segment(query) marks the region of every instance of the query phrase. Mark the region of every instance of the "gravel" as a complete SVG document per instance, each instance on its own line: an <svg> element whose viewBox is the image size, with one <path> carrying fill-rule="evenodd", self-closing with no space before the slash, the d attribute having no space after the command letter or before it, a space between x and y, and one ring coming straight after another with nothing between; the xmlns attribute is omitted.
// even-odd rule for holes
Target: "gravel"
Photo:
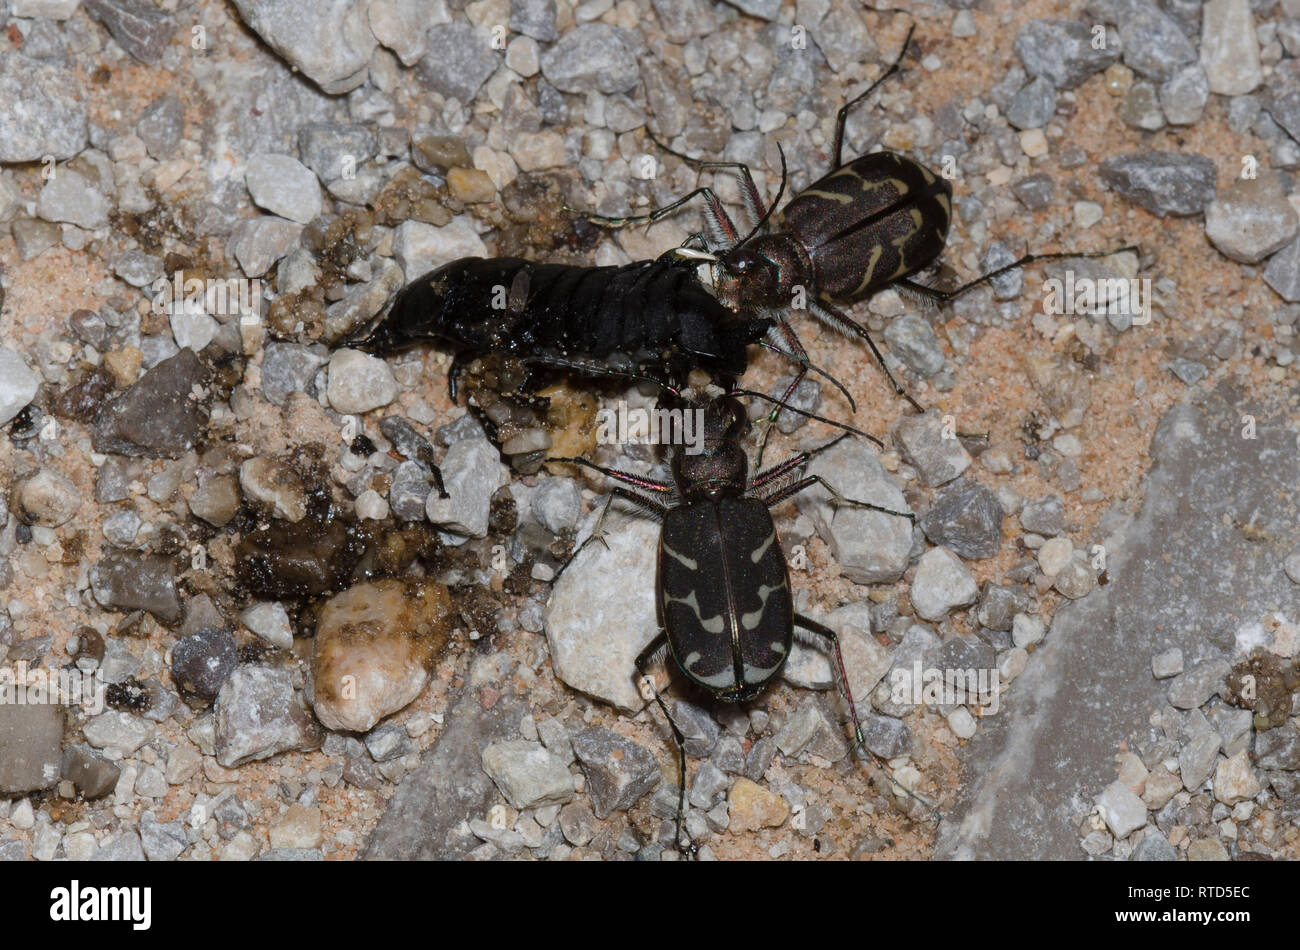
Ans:
<svg viewBox="0 0 1300 950"><path fill-rule="evenodd" d="M1240 96L1251 92L1259 86L1263 80L1259 45L1254 17L1248 0L1208 0L1203 9L1203 24L1201 34L1200 58L1206 72L1210 91L1223 96Z"/></svg>
<svg viewBox="0 0 1300 950"><path fill-rule="evenodd" d="M955 608L975 602L978 591L976 582L959 558L946 548L936 547L926 552L918 562L909 597L918 615L927 620L936 621L943 619Z"/></svg>
<svg viewBox="0 0 1300 950"><path fill-rule="evenodd" d="M1101 163L1100 172L1103 181L1125 198L1159 216L1187 216L1204 212L1214 197L1216 174L1214 163L1206 156L1172 152L1147 152L1109 158Z"/></svg>
<svg viewBox="0 0 1300 950"><path fill-rule="evenodd" d="M377 43L366 22L364 8L346 0L326 0L322 2L305 2L301 0L235 0L234 5L241 18L278 54L316 83L327 94L342 94L360 86L367 78L369 59Z"/></svg>
<svg viewBox="0 0 1300 950"><path fill-rule="evenodd" d="M890 355L900 360L921 378L929 378L942 370L945 364L945 357L933 328L930 323L918 314L908 312L899 316L886 327L884 337Z"/></svg>
<svg viewBox="0 0 1300 950"><path fill-rule="evenodd" d="M937 494L933 506L920 521L921 527L930 543L944 546L964 559L978 559L996 556L1001 546L1001 528L1003 510L995 495L989 488L972 480L963 478L945 485Z"/></svg>
<svg viewBox="0 0 1300 950"><path fill-rule="evenodd" d="M1206 211L1206 235L1219 251L1231 259L1245 263L1257 263L1290 243L1300 229L1300 217L1283 192L1275 173L1266 170L1255 179L1238 179L1217 195Z"/></svg>
<svg viewBox="0 0 1300 950"><path fill-rule="evenodd" d="M487 33L463 22L453 22L429 27L426 33L426 52L417 67L417 73L427 88L447 98L454 98L463 103L469 102L501 63L501 54L493 48Z"/></svg>
<svg viewBox="0 0 1300 950"><path fill-rule="evenodd" d="M626 31L604 23L585 23L572 29L541 56L541 71L546 80L562 92L587 94L596 92L611 94L631 91L638 83L640 77L637 58L639 45L635 37Z"/></svg>
<svg viewBox="0 0 1300 950"><path fill-rule="evenodd" d="M510 740L489 745L482 751L482 767L513 807L521 809L566 803L574 794L573 780L564 762L537 743L521 740Z"/></svg>
<svg viewBox="0 0 1300 950"><path fill-rule="evenodd" d="M608 730L594 727L584 730L573 737L573 750L587 780L594 813L602 820L615 811L626 810L661 783L659 761L646 749Z"/></svg>
<svg viewBox="0 0 1300 950"><path fill-rule="evenodd" d="M1072 89L1082 84L1092 75L1105 69L1118 59L1117 44L1107 43L1105 49L1094 49L1090 27L1082 22L1057 19L1037 19L1029 22L1018 32L1014 42L1015 51L1029 76L1047 78L1057 89Z"/></svg>
<svg viewBox="0 0 1300 950"><path fill-rule="evenodd" d="M0 704L0 794L11 796L48 788L56 784L61 772L64 725L64 709L53 703L29 705Z"/></svg>
<svg viewBox="0 0 1300 950"><path fill-rule="evenodd" d="M34 60L15 51L10 51L0 61L0 101L24 103L24 109L7 109L0 113L0 163L37 162L49 156L59 159L72 158L86 146L88 135L85 100L78 93L79 83L70 71Z"/></svg>
<svg viewBox="0 0 1300 950"><path fill-rule="evenodd" d="M1179 69L1196 61L1197 51L1177 23L1151 0L1116 0L1119 36L1123 50L1123 62L1138 74L1157 80L1165 80Z"/></svg>

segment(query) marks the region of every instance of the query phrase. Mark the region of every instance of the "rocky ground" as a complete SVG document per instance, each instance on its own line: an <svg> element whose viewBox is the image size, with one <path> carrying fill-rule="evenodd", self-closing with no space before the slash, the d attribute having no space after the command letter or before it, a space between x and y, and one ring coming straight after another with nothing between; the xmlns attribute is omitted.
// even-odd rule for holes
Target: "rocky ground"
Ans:
<svg viewBox="0 0 1300 950"><path fill-rule="evenodd" d="M814 489L774 510L800 610L837 629L872 757L850 748L829 657L800 645L777 684L744 706L717 705L660 669L656 680L688 742L688 830L703 858L1292 858L1300 847L1300 720L1294 713L1300 603L1295 327L1300 311L1300 227L1293 175L1300 164L1300 4L1289 0L883 3L680 0L270 0L0 0L0 661L31 698L48 671L85 674L106 704L0 703L0 857L169 860L406 857L672 859L678 766L669 727L632 681L633 659L654 634L654 523L616 506L600 542L565 560L593 530L610 486L539 457L578 454L645 474L664 471L648 446L594 444L597 406L653 406L655 389L554 390L550 430L521 432L506 463L479 423L447 397L448 353L424 346L384 360L336 345L380 313L406 281L467 254L607 265L658 256L702 227L698 206L650 227L601 230L565 208L639 214L708 182L735 207L735 179L695 169L656 147L749 164L762 194L802 190L828 169L836 108L886 69L916 25L904 70L848 121L849 152L884 147L910 154L952 182L955 214L937 283L952 286L1030 251L1137 249L1102 258L1032 265L939 308L889 289L851 311L883 341L890 367L929 413L912 414L861 348L796 313L811 359L851 390L858 411L827 383L805 382L795 404L881 436L885 450L850 439L809 467L848 496L915 513L916 522L842 506ZM989 673L982 696L900 694L911 670ZM1133 278L1150 309L1099 312L1070 289ZM825 424L783 417L766 451L769 462L830 440ZM779 355L754 351L745 386L779 394L791 372Z"/></svg>

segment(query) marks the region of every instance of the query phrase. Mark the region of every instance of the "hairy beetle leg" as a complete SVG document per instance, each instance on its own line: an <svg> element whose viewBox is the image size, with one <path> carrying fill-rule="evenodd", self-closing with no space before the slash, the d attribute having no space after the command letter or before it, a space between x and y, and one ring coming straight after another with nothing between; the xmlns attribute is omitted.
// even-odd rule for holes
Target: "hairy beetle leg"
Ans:
<svg viewBox="0 0 1300 950"><path fill-rule="evenodd" d="M836 132L834 142L835 169L842 167L842 150L844 131L848 113L852 107L865 99L889 78L900 71L915 29L915 23L909 29L898 56L891 66L862 93L843 105L837 114Z"/></svg>

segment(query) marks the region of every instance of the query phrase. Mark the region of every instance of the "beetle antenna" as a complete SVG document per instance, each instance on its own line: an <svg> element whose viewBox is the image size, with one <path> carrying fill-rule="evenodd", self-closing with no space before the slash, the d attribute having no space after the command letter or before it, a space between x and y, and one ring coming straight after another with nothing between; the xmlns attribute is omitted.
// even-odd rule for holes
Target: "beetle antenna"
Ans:
<svg viewBox="0 0 1300 950"><path fill-rule="evenodd" d="M884 444L880 439L847 424L842 423L817 414L794 407L771 395L756 391L738 388L730 389L729 395L745 395L779 404L784 409L813 420L822 422L842 430L850 434L864 438L883 448Z"/></svg>
<svg viewBox="0 0 1300 950"><path fill-rule="evenodd" d="M756 344L781 355L795 362L830 381L845 397L850 405L851 412L856 413L856 402L846 388L832 375L811 362L807 357L785 350L769 341L759 339ZM785 408L793 409L786 403Z"/></svg>

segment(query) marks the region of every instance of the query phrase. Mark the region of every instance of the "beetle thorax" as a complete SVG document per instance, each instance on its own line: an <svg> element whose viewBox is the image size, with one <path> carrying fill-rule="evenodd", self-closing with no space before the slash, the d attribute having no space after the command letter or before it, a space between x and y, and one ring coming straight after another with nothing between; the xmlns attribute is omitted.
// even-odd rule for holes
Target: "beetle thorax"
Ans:
<svg viewBox="0 0 1300 950"><path fill-rule="evenodd" d="M672 463L673 476L679 492L685 499L716 498L726 494L743 495L747 483L749 463L741 442L749 424L745 407L734 397L726 396L699 404L687 403L691 409L704 408L702 450L694 455L680 448L675 452Z"/></svg>
<svg viewBox="0 0 1300 950"><path fill-rule="evenodd" d="M719 297L732 307L777 306L789 304L798 287L808 287L812 280L811 263L802 247L789 234L763 234L720 256Z"/></svg>

